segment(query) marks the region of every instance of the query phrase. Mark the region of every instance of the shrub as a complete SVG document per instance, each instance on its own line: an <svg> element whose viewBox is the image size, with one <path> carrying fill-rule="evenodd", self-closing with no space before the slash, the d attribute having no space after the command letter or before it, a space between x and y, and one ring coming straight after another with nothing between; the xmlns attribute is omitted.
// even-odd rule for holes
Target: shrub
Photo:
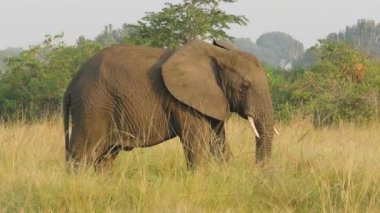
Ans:
<svg viewBox="0 0 380 213"><path fill-rule="evenodd" d="M314 125L318 126L329 125L343 121L353 121L357 122L366 121L373 117L374 112L377 112L378 107L375 100L379 99L378 81L369 78L380 71L370 67L370 62L363 54L356 50L351 48L345 42L333 42L321 41L319 61L294 82L293 87L294 97L298 106L303 106L303 114L313 116Z"/></svg>
<svg viewBox="0 0 380 213"><path fill-rule="evenodd" d="M5 120L22 117L28 119L43 117L47 114L60 112L62 99L64 91L73 74L77 72L84 61L100 49L100 45L90 41L84 40L73 46L68 46L59 40L63 35L59 35L54 37L48 35L42 44L34 46L24 51L17 56L7 59L7 69L5 73L0 74L0 117Z"/></svg>

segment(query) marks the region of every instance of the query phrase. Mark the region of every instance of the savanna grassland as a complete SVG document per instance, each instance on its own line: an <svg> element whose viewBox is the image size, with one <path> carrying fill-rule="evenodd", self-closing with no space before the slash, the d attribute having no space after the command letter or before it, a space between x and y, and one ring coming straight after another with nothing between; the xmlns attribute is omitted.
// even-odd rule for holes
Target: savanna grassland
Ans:
<svg viewBox="0 0 380 213"><path fill-rule="evenodd" d="M338 212L380 212L380 124L376 123L360 126L349 124L342 124L336 127L316 129L306 120L300 120L286 125L276 124L281 135L275 138L272 159L268 166L262 168L254 164L253 136L246 123L233 117L228 123L228 138L233 154L231 161L226 164L211 163L208 167L193 171L188 171L179 141L175 139L154 147L124 152L120 154L111 173L102 175L89 171L75 175L67 173L64 158L63 133L61 120L43 121L32 124L20 122L9 124L0 124L0 212L125 212L241 212L286 211L307 212L311 211Z"/></svg>

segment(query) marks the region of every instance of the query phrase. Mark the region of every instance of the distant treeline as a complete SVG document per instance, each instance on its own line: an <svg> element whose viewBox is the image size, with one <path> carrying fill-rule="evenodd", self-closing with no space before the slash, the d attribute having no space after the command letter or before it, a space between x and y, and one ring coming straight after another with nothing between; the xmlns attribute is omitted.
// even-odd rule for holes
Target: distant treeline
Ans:
<svg viewBox="0 0 380 213"><path fill-rule="evenodd" d="M265 33L255 42L242 38L237 38L233 40L236 46L255 55L263 61L268 72L277 119L283 121L288 121L296 117L303 116L311 117L316 126L335 124L344 121L362 122L380 118L380 25L370 20L360 20L356 25L349 27L338 33L331 33L326 39L321 39L317 45L305 51L302 43L294 39L289 35L279 32ZM53 114L60 113L63 93L73 75L77 72L82 64L90 57L103 48L115 44L127 43L146 44L140 40L136 40L136 28L126 24L119 29L113 29L112 25L107 25L103 31L94 39L88 39L80 37L75 45L68 45L61 41L63 35L47 36L41 44L22 51L9 49L5 51L0 51L0 59L5 63L0 68L0 116L3 120L18 119L22 118L32 120Z"/></svg>
<svg viewBox="0 0 380 213"><path fill-rule="evenodd" d="M311 48L305 51L302 43L293 38L289 35L281 32L272 32L261 35L255 43L246 38L240 38L234 39L234 43L243 50L257 56L259 58L266 63L272 66L286 69L290 69L292 67L303 67L315 64L318 59L318 55L316 52L317 46ZM325 41L334 42L343 42L349 44L349 46L360 51L368 57L374 59L380 59L380 23L376 24L373 20L359 20L356 25L346 27L346 29L338 33L331 33L325 39L321 39L321 42Z"/></svg>

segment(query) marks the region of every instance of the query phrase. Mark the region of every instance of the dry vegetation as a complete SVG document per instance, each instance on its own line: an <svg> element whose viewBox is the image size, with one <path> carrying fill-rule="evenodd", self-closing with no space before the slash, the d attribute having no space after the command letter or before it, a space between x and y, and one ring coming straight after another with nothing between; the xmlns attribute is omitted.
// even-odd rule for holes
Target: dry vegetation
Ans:
<svg viewBox="0 0 380 213"><path fill-rule="evenodd" d="M365 212L380 212L380 128L380 124L376 123L360 127L349 124L343 124L338 127L314 130L308 121L300 121L285 125L277 125L282 136L277 136L274 143L274 152L270 164L264 168L257 167L254 162L254 147L252 143L253 137L246 124L234 118L228 122L228 137L234 156L228 164L224 165L212 163L209 167L192 172L187 170L182 151L177 138L173 140L151 148L137 149L129 153L123 152L118 158L112 173L105 175L98 175L90 171L77 175L70 175L66 173L63 150L63 137L61 121L42 121L36 124L15 123L6 125L0 123L0 212L26 211L79 212L121 212L128 211L151 212L194 212L205 211L217 212L221 211L238 212L288 211Z"/></svg>

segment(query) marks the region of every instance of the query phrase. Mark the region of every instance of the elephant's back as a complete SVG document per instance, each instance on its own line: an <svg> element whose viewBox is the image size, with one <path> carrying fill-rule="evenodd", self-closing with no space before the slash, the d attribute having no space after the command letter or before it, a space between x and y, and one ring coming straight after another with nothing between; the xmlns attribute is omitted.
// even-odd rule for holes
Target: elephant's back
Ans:
<svg viewBox="0 0 380 213"><path fill-rule="evenodd" d="M91 69L95 71L94 76L97 76L99 83L105 86L109 89L114 89L110 92L122 93L132 95L136 93L148 95L153 92L156 92L160 87L164 86L161 75L161 69L162 65L166 60L171 55L173 51L164 49L132 45L116 45L105 49L99 53L99 55L94 57L94 61L90 64L96 65Z"/></svg>
<svg viewBox="0 0 380 213"><path fill-rule="evenodd" d="M101 65L111 66L112 68L116 68L121 69L128 72L133 72L135 71L144 72L144 70L147 70L152 66L157 63L160 58L167 50L158 48L154 48L145 46L127 45L116 45L106 48L101 51L99 56L101 61ZM106 69L102 71L107 71Z"/></svg>
<svg viewBox="0 0 380 213"><path fill-rule="evenodd" d="M88 87L101 87L102 89L119 88L123 88L126 83L128 87L139 87L132 84L135 84L148 86L152 83L151 80L155 81L155 77L160 74L162 64L171 53L171 51L163 49L132 45L115 45L104 49L95 55L82 65L81 69L77 73L72 80L69 86L68 90L79 92L84 90Z"/></svg>

